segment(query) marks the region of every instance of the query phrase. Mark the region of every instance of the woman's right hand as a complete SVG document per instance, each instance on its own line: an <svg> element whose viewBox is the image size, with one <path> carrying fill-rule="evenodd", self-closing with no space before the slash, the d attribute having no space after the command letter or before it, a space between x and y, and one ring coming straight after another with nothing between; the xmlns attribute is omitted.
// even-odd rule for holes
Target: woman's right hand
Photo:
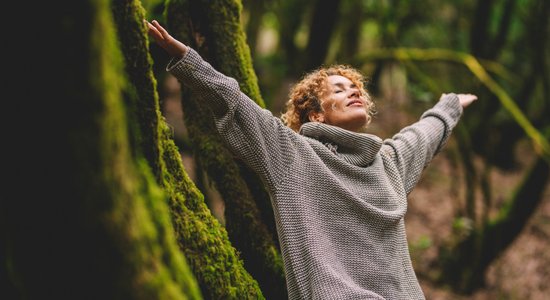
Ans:
<svg viewBox="0 0 550 300"><path fill-rule="evenodd" d="M148 27L148 33L170 56L175 57L181 57L188 51L188 47L186 45L172 37L156 20L149 22L146 19L145 21Z"/></svg>
<svg viewBox="0 0 550 300"><path fill-rule="evenodd" d="M463 108L464 108L470 105L470 104L478 99L476 95L470 94L457 94L460 103Z"/></svg>

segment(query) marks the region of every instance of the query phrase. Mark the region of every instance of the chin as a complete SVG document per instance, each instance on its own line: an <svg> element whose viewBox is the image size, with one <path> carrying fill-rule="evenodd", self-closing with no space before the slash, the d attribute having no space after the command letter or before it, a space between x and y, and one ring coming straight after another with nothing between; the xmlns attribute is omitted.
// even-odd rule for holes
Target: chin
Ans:
<svg viewBox="0 0 550 300"><path fill-rule="evenodd" d="M359 120L345 124L341 124L344 126L339 126L350 131L359 132L363 132L366 130L367 126L367 120L366 118L363 120Z"/></svg>

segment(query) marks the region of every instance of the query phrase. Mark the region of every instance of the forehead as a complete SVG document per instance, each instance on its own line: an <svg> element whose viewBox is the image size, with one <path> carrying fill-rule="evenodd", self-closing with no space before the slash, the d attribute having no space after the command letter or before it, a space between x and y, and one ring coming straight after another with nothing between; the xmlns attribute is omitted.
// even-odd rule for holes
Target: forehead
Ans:
<svg viewBox="0 0 550 300"><path fill-rule="evenodd" d="M350 79L344 76L338 75L331 75L327 77L328 84L331 86L342 85L349 86L347 85L352 85L353 83Z"/></svg>

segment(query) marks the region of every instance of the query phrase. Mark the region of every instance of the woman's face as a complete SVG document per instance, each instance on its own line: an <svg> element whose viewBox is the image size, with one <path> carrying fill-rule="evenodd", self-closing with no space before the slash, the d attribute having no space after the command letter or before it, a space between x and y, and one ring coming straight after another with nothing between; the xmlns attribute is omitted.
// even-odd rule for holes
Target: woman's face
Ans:
<svg viewBox="0 0 550 300"><path fill-rule="evenodd" d="M337 75L330 75L327 81L328 86L327 93L321 99L321 105L324 111L319 113L316 120L331 125L340 127L352 131L357 132L364 128L368 121L368 113L366 107L366 101L358 87L349 79L343 76Z"/></svg>

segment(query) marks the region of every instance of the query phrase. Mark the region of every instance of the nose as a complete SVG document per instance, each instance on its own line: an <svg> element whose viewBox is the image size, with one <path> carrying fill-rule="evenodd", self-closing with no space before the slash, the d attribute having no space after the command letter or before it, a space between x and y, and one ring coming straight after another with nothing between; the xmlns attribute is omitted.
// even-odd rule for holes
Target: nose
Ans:
<svg viewBox="0 0 550 300"><path fill-rule="evenodd" d="M350 94L349 92L348 98L360 97L360 94L358 89L357 88L353 88L351 89L350 90Z"/></svg>

